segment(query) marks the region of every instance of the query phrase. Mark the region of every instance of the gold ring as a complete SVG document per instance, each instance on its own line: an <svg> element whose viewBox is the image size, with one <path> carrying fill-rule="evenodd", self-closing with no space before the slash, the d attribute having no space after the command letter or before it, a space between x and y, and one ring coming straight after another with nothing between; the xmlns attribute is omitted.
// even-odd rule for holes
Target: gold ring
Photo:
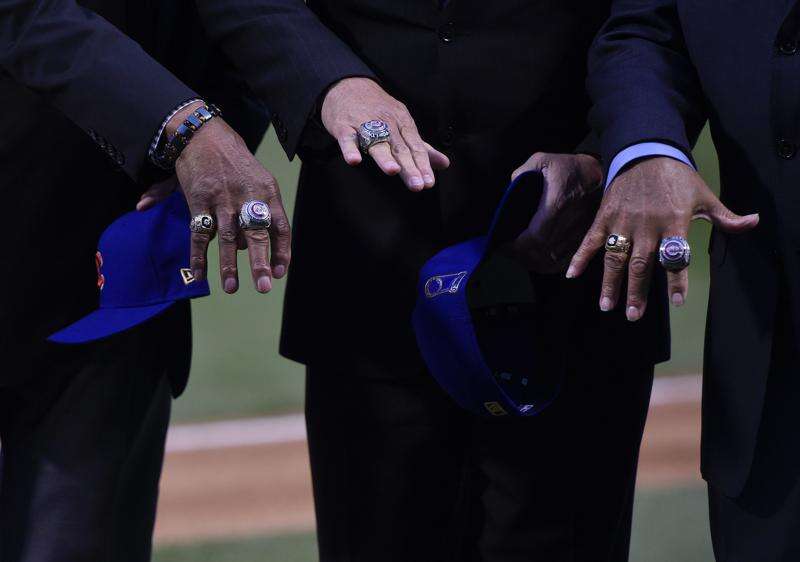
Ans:
<svg viewBox="0 0 800 562"><path fill-rule="evenodd" d="M618 234L611 234L608 238L605 245L605 249L607 252L628 254L631 249L631 243L626 236Z"/></svg>

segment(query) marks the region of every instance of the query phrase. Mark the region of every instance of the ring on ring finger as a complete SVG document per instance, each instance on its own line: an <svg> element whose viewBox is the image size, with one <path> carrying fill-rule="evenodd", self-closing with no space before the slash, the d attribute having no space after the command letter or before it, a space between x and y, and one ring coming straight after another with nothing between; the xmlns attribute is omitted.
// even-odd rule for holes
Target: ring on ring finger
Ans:
<svg viewBox="0 0 800 562"><path fill-rule="evenodd" d="M669 271L681 271L690 265L691 261L691 249L689 243L685 238L678 236L670 236L662 239L659 248L659 261L664 268Z"/></svg>
<svg viewBox="0 0 800 562"><path fill-rule="evenodd" d="M605 245L605 250L612 253L629 254L632 246L630 240L622 234L612 233L607 239Z"/></svg>

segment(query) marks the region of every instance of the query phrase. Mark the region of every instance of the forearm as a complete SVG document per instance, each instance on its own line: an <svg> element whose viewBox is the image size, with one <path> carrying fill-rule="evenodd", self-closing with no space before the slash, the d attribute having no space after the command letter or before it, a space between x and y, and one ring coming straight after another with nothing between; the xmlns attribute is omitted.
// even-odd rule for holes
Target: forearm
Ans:
<svg viewBox="0 0 800 562"><path fill-rule="evenodd" d="M146 163L150 142L166 115L182 101L193 98L196 94L145 53L139 45L97 14L79 6L72 0L0 0L0 67L14 80L42 96L95 139L99 144L113 147L117 163L134 179L140 178Z"/></svg>
<svg viewBox="0 0 800 562"><path fill-rule="evenodd" d="M688 155L706 119L706 106L697 75L686 47L674 0L617 0L613 6L611 18L601 31L590 52L588 87L594 102L589 121L600 134L603 159L607 167L620 151L635 144L652 141L672 146Z"/></svg>
<svg viewBox="0 0 800 562"><path fill-rule="evenodd" d="M265 0L257 2L238 0L195 0L208 33L217 41L237 67L260 100L270 109L274 126L282 145L290 157L294 155L301 135L318 105L321 95L334 83L344 78L355 76L373 77L373 73L352 51L349 47L323 24L302 0Z"/></svg>

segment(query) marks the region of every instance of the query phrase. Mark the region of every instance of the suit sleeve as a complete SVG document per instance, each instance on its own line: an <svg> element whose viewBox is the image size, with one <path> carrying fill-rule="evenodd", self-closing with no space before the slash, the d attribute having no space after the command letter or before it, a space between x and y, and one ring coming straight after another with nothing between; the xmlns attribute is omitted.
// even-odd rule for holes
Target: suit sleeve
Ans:
<svg viewBox="0 0 800 562"><path fill-rule="evenodd" d="M96 13L81 7L73 0L0 0L0 69L18 83L39 94L90 135L100 147L135 180L140 180L148 166L146 159L150 143L163 120L175 106L197 95L148 55L138 44Z"/></svg>
<svg viewBox="0 0 800 562"><path fill-rule="evenodd" d="M706 118L706 105L697 74L686 48L675 0L615 0L610 18L601 30L590 51L588 89L594 103L589 119L592 126L600 135L603 161L607 167L622 150L635 144L652 141L667 144L689 155Z"/></svg>
<svg viewBox="0 0 800 562"><path fill-rule="evenodd" d="M208 35L218 44L241 73L257 97L269 108L278 138L291 159L295 154L302 135L315 111L322 95L333 83L346 77L363 76L374 78L374 74L352 51L349 47L321 22L302 0L195 0Z"/></svg>

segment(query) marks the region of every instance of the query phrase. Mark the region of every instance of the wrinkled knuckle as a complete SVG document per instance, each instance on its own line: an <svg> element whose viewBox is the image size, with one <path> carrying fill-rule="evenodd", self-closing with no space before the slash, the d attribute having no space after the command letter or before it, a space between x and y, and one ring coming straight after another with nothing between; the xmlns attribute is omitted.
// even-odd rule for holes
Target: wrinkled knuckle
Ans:
<svg viewBox="0 0 800 562"><path fill-rule="evenodd" d="M619 272L623 270L626 262L626 258L624 254L611 252L606 252L604 260L605 265L606 269L615 272Z"/></svg>
<svg viewBox="0 0 800 562"><path fill-rule="evenodd" d="M221 243L230 244L235 244L237 240L237 231L231 226L225 226L219 228L218 233L218 238Z"/></svg>
<svg viewBox="0 0 800 562"><path fill-rule="evenodd" d="M421 143L419 142L414 142L416 143L412 143L410 147L413 153L417 155L427 155L428 152L426 147Z"/></svg>
<svg viewBox="0 0 800 562"><path fill-rule="evenodd" d="M649 261L646 257L640 256L633 256L630 261L629 269L631 275L640 278L645 277L649 269Z"/></svg>
<svg viewBox="0 0 800 562"><path fill-rule="evenodd" d="M273 258L276 262L281 263L288 263L291 259L291 252L288 250L274 250L273 253Z"/></svg>
<svg viewBox="0 0 800 562"><path fill-rule="evenodd" d="M397 155L403 155L409 152L408 148L405 144L401 143L394 143L392 146L392 152Z"/></svg>
<svg viewBox="0 0 800 562"><path fill-rule="evenodd" d="M235 277L238 273L238 267L233 264L223 264L220 269L223 276L228 277Z"/></svg>
<svg viewBox="0 0 800 562"><path fill-rule="evenodd" d="M251 242L262 243L266 243L269 239L269 234L267 230L248 230L246 236Z"/></svg>
<svg viewBox="0 0 800 562"><path fill-rule="evenodd" d="M611 282L603 282L601 286L601 295L605 297L610 297L614 294L616 289L615 285Z"/></svg>
<svg viewBox="0 0 800 562"><path fill-rule="evenodd" d="M272 223L271 228L275 231L280 235L288 235L291 229L290 224L288 220L285 216L275 216Z"/></svg>
<svg viewBox="0 0 800 562"><path fill-rule="evenodd" d="M206 260L204 256L200 255L194 255L190 257L190 265L194 268L204 268L206 264Z"/></svg>

